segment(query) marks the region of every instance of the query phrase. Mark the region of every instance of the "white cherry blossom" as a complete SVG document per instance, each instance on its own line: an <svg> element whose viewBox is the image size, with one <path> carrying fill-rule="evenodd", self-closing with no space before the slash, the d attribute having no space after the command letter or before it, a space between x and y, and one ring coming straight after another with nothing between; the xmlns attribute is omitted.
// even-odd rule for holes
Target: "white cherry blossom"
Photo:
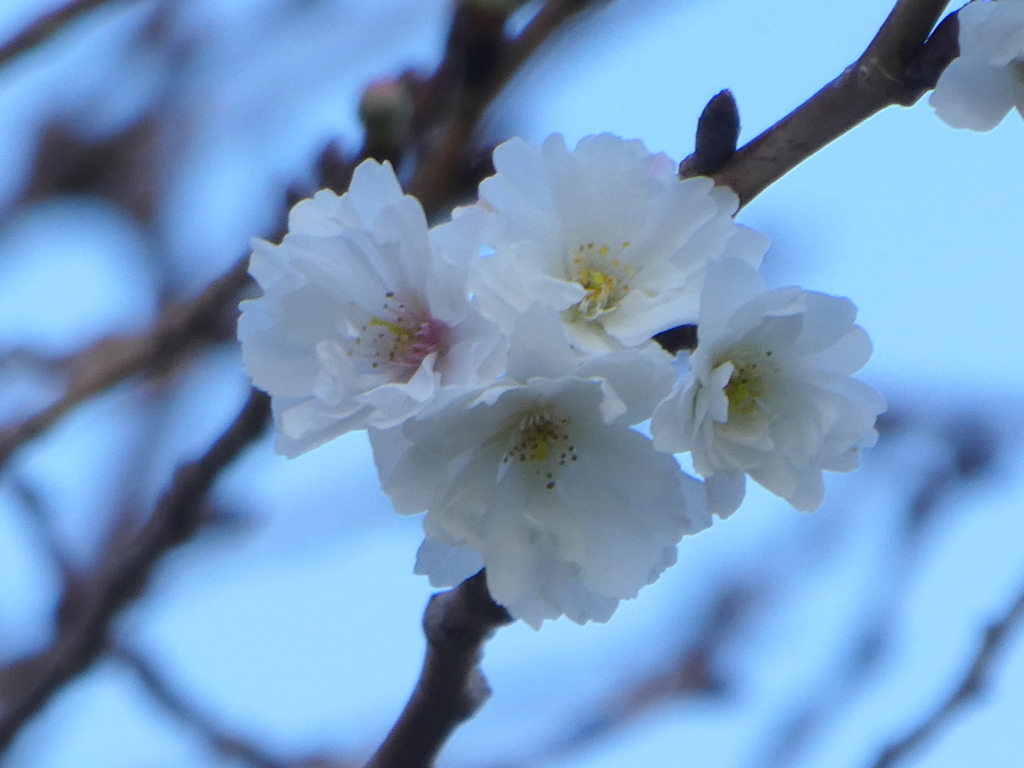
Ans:
<svg viewBox="0 0 1024 768"><path fill-rule="evenodd" d="M391 430L370 432L382 484L399 513L427 512L424 523L426 537L415 568L437 586L453 586L485 566L491 595L514 615L535 627L563 614L578 622L608 620L621 599L632 598L675 560L675 547L682 536L706 527L710 522L702 484L682 472L673 457L657 452L649 439L630 427L648 418L675 378L670 356L652 346L582 360L572 352L557 314L538 305L523 315L512 340L507 380L446 401Z"/></svg>
<svg viewBox="0 0 1024 768"><path fill-rule="evenodd" d="M800 510L811 511L820 506L824 492L822 470L849 472L859 465L859 448L871 446L878 437L873 424L886 403L876 391L849 376L866 364L872 349L866 333L854 323L857 311L848 300L791 287L765 292L761 276L748 265L731 259L711 266L705 281L698 330L698 346L689 358L690 370L670 397L656 409L651 427L656 447L671 453L691 451L694 469L705 478L711 509L722 517L732 513L743 499L746 474Z"/></svg>
<svg viewBox="0 0 1024 768"><path fill-rule="evenodd" d="M954 60L941 75L930 101L938 116L952 127L983 131L992 130L1014 106L1024 116L1024 0L976 0L958 11L960 57Z"/></svg>
<svg viewBox="0 0 1024 768"><path fill-rule="evenodd" d="M676 164L663 154L651 155L641 141L626 141L609 134L585 137L572 152L557 133L538 146L516 138L502 144L493 152L496 175L480 183L480 207L493 213L487 244L495 253L482 261L470 284L485 311L508 328L536 301L559 311L576 347L593 354L641 344L655 334L679 324L695 321L703 273L708 262L729 255L757 266L767 246L766 238L734 223L732 217L739 205L735 193L704 178L678 180Z"/></svg>
<svg viewBox="0 0 1024 768"><path fill-rule="evenodd" d="M476 385L501 375L501 337L496 326L479 315L468 298L466 282L469 263L479 253L479 244L465 239L466 226L455 236L446 225L429 232L420 202L403 193L390 165L367 160L355 170L349 191L340 197L327 189L297 204L289 215L289 231L280 245L255 240L249 271L263 290L262 297L242 303L238 331L244 363L256 386L270 393L278 432L277 451L293 457L350 430L371 426L385 428L409 418L445 388Z"/></svg>

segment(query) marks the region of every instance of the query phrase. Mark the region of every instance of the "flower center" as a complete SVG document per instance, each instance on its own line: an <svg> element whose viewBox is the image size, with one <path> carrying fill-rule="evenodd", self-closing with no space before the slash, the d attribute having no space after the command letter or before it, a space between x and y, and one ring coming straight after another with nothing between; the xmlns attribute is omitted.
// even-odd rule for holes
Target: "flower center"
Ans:
<svg viewBox="0 0 1024 768"><path fill-rule="evenodd" d="M569 427L570 418L557 418L548 410L536 410L523 415L510 432L509 447L503 458L503 463L517 462L522 465L528 465L544 482L547 489L554 489L557 469L569 462L578 460L574 445L570 441Z"/></svg>
<svg viewBox="0 0 1024 768"><path fill-rule="evenodd" d="M361 328L348 355L354 355L358 349L361 357L366 358L371 370L377 370L384 363L414 372L428 355L448 346L450 329L447 325L409 307L403 302L396 299L394 293L389 291L385 295L380 314L371 316Z"/></svg>
<svg viewBox="0 0 1024 768"><path fill-rule="evenodd" d="M578 283L585 291L585 297L569 310L576 320L592 320L614 309L630 290L630 282L637 270L621 258L630 245L628 240L615 249L605 244L590 243L579 246L572 254L569 269L569 279Z"/></svg>
<svg viewBox="0 0 1024 768"><path fill-rule="evenodd" d="M772 355L772 351L764 351L750 358L739 360L731 360L734 369L724 390L729 404L730 417L737 414L748 415L760 410L760 400L766 393L769 388L767 377L778 368L770 359Z"/></svg>

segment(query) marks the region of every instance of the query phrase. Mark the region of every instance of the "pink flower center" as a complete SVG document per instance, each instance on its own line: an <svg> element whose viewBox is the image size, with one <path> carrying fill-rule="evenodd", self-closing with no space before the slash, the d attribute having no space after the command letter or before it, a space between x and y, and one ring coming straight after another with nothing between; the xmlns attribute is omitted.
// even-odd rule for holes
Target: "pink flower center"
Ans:
<svg viewBox="0 0 1024 768"><path fill-rule="evenodd" d="M409 376L420 366L425 358L437 351L445 352L450 343L450 328L445 324L397 299L389 292L380 315L371 316L356 341L368 359L371 369L378 370L383 365L389 367L396 366L406 371Z"/></svg>

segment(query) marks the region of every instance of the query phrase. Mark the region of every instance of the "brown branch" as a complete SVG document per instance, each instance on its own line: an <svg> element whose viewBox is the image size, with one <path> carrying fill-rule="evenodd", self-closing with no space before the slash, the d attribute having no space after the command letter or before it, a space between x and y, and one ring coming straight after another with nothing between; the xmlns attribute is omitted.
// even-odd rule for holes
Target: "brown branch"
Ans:
<svg viewBox="0 0 1024 768"><path fill-rule="evenodd" d="M69 361L70 379L64 395L56 402L24 420L0 427L0 468L16 449L45 431L66 413L84 401L132 376L142 373L160 373L179 359L197 343L220 332L218 321L220 315L234 300L249 280L247 273L248 256L236 262L231 268L192 300L168 305L153 328L139 334L102 339L78 353Z"/></svg>
<svg viewBox="0 0 1024 768"><path fill-rule="evenodd" d="M288 763L273 759L261 749L236 736L229 733L191 705L184 696L172 689L158 669L147 659L137 652L121 645L112 650L113 657L131 670L137 677L151 697L176 718L198 734L223 756L257 768L284 768Z"/></svg>
<svg viewBox="0 0 1024 768"><path fill-rule="evenodd" d="M723 168L712 176L718 184L733 188L743 206L801 162L869 117L891 105L912 106L935 82L939 74L957 54L954 13L929 37L930 32L948 4L948 0L899 0L862 56L835 79L790 114L737 151Z"/></svg>
<svg viewBox="0 0 1024 768"><path fill-rule="evenodd" d="M65 580L72 577L73 568L54 525L54 516L35 487L27 478L16 475L8 479L8 485L13 495L27 515L37 536L51 562L62 575Z"/></svg>
<svg viewBox="0 0 1024 768"><path fill-rule="evenodd" d="M100 340L68 360L72 373L65 393L56 403L21 421L0 426L0 468L17 449L47 430L66 413L88 399L139 373L160 373L215 330L217 319L248 283L247 256L238 261L193 300L168 306L152 329L139 334ZM468 143L486 109L525 62L562 24L592 4L594 0L549 0L520 35L500 49L502 54L481 83L478 75L461 75L474 83L470 93L449 81L460 72L452 60L466 55L450 40L445 58L430 84L434 92L459 91L462 95L453 117L446 112L443 104L427 104L424 121L443 121L446 127L422 159L411 185L430 216L454 202L460 193L459 170L464 166ZM342 193L354 166L333 154L330 144L321 159L321 176L331 176L328 185ZM93 1L72 4L57 14L71 15L97 3ZM435 133L422 124L417 127L422 134ZM284 233L280 227L270 239L277 239Z"/></svg>
<svg viewBox="0 0 1024 768"><path fill-rule="evenodd" d="M872 567L878 581L866 591L874 596L848 635L842 651L797 696L777 721L765 730L769 736L762 750L748 764L780 768L799 761L809 746L824 737L863 689L877 678L879 667L889 659L898 621L906 610L907 592L924 563L923 535L932 532L940 510L963 512L963 507L950 504L954 498L962 499L968 485L982 479L997 463L1003 449L987 421L967 411L945 415L890 400L890 409L879 425L880 437L878 451L896 451L895 440L902 442L904 453L876 456L872 469L865 468L861 481L865 487L883 487L908 478L905 459L912 456L915 467L920 457L915 447L923 437L943 447L927 465L912 473L919 475L899 515L905 521L897 545L885 548L885 558Z"/></svg>
<svg viewBox="0 0 1024 768"><path fill-rule="evenodd" d="M959 710L978 698L989 681L991 670L1011 635L1024 620L1024 590L1022 590L1006 614L989 625L969 667L960 684L952 693L934 712L902 738L886 747L875 762L872 768L889 768L897 764L943 728Z"/></svg>
<svg viewBox="0 0 1024 768"><path fill-rule="evenodd" d="M484 60L487 73L467 71L465 51L455 45L469 34L461 30L457 11L445 59L439 67L431 87L435 103L429 105L426 116L420 116L416 130L421 136L438 137L431 141L409 185L409 193L417 197L428 212L436 212L448 201L459 195L459 174L467 163L473 136L484 113L529 58L567 22L594 4L594 0L548 0L517 37L509 41L504 38L502 27L498 27L490 41L493 51ZM476 52L486 47L481 40L474 38L470 44ZM450 82L460 71L463 77L463 83ZM493 25L487 25L486 29L493 30ZM453 34L459 28L460 36Z"/></svg>
<svg viewBox="0 0 1024 768"><path fill-rule="evenodd" d="M384 742L367 764L365 768L427 768L433 765L438 752L455 728L474 714L490 696L490 690L479 668L483 645L498 628L514 621L507 611L492 600L487 588L485 571L481 571L452 590L435 594L430 600L424 615L423 625L428 647L421 675L409 702Z"/></svg>
<svg viewBox="0 0 1024 768"><path fill-rule="evenodd" d="M207 336L218 317L248 283L247 256L238 261L193 300L168 306L153 329L139 334L100 340L68 360L72 373L65 394L49 407L17 423L0 426L0 468L16 449L41 434L78 404L137 374L164 370ZM428 123L442 120L446 127L423 157L411 185L430 216L454 202L460 192L458 175L467 155L468 142L485 110L525 62L562 24L592 4L594 0L549 0L517 38L499 47L499 55L484 77L477 73L466 73L465 53L459 42L468 36L464 31L450 39L447 52L430 85L434 93L460 92L454 116L449 116L443 98L428 104L417 128L423 134L435 133ZM353 165L338 157L330 144L321 158L321 180L341 193L347 185ZM50 24L55 30L60 20L82 12L99 2L89 0L73 4L39 22L39 26L52 16ZM494 44L504 43L503 25L498 25ZM464 84L450 82L458 76L474 86L467 92ZM473 46L487 48L479 40L468 34ZM270 238L277 239L284 233L281 227ZM493 32L493 23L484 27Z"/></svg>
<svg viewBox="0 0 1024 768"><path fill-rule="evenodd" d="M57 637L50 647L35 657L18 663L20 684L4 699L0 708L0 753L6 748L23 725L68 681L89 667L104 650L110 625L119 612L143 590L156 563L167 551L189 539L201 525L205 497L219 473L235 459L245 447L261 435L269 419L269 398L255 389L235 420L202 457L179 468L146 523L126 541L114 538L102 557L100 567L76 585L73 604L66 602Z"/></svg>
<svg viewBox="0 0 1024 768"><path fill-rule="evenodd" d="M107 0L76 0L61 8L57 9L41 17L20 33L0 47L0 67L12 59L36 46L45 42L69 23L78 17L109 1Z"/></svg>

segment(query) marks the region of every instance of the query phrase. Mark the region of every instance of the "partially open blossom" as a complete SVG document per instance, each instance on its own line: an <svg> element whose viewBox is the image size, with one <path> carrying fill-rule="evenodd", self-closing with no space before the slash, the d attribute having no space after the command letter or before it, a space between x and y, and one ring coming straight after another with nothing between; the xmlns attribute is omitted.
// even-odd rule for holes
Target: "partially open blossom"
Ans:
<svg viewBox="0 0 1024 768"><path fill-rule="evenodd" d="M1014 106L1024 116L1024 0L976 0L958 11L960 57L953 61L942 74L930 99L931 104L940 118L953 127L984 131L992 130Z"/></svg>
<svg viewBox="0 0 1024 768"><path fill-rule="evenodd" d="M494 151L496 174L480 184L480 207L494 213L486 243L495 253L482 261L470 284L484 311L508 328L536 301L559 311L576 347L593 354L641 344L662 330L696 320L700 288L707 263L728 255L758 265L768 242L763 237L733 222L739 201L734 193L703 178L678 180L676 164L663 154L651 155L642 143L605 134L583 138L572 152L557 133L538 146L513 138Z"/></svg>
<svg viewBox="0 0 1024 768"><path fill-rule="evenodd" d="M347 431L370 426L387 428L414 414L445 387L474 386L501 374L501 337L496 326L475 312L466 292L468 262L476 257L480 246L452 233L444 226L429 232L420 202L403 194L390 165L367 160L355 170L349 191L340 197L326 189L297 204L289 215L289 232L279 246L256 240L249 270L264 291L262 297L242 303L238 331L244 363L256 386L270 393L278 431L277 450L292 457Z"/></svg>
<svg viewBox="0 0 1024 768"><path fill-rule="evenodd" d="M849 377L866 363L872 351L867 335L855 324L856 310L848 300L788 287L765 293L761 276L748 265L731 259L710 266L703 288L697 347L689 358L690 370L670 398L656 409L651 427L656 447L669 452L691 451L694 468L704 477L712 510L723 517L734 511L743 499L746 474L800 510L811 511L821 505L824 492L821 470L850 471L859 465L859 448L875 444L875 417L886 408L883 398L869 386Z"/></svg>
<svg viewBox="0 0 1024 768"><path fill-rule="evenodd" d="M565 615L578 622L608 620L620 599L631 598L675 561L675 546L683 535L705 528L710 521L701 484L683 473L672 457L656 451L648 438L630 427L646 419L670 389L675 376L670 357L655 347L616 352L582 361L571 349L556 313L539 306L523 316L512 339L507 380L440 403L389 431L370 430L382 484L400 513L427 512L424 522L426 538L418 556L417 571L429 575L434 586L455 585L485 566L491 595L515 616L538 628L543 620Z"/></svg>

